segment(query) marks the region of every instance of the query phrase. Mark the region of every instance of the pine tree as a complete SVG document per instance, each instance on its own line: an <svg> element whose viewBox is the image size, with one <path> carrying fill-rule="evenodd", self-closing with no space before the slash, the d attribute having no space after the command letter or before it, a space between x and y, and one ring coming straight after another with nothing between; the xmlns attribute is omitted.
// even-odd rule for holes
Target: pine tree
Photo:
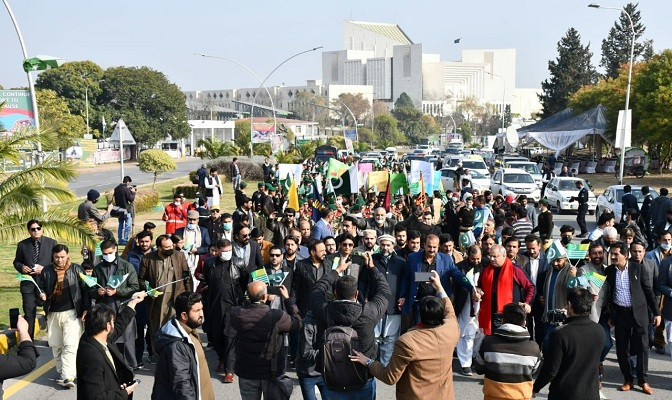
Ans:
<svg viewBox="0 0 672 400"><path fill-rule="evenodd" d="M615 79L618 75L620 66L624 63L629 62L631 44L632 30L627 15L622 11L620 16L611 29L607 38L603 39L601 47L602 55L600 66L605 68L605 78L610 78ZM650 59L654 54L653 49L652 40L647 40L640 43L637 42L643 34L646 28L641 22L641 18L640 11L636 9L638 4L628 3L625 7L625 11L630 14L634 28L635 34L634 60L640 58L644 60Z"/></svg>
<svg viewBox="0 0 672 400"><path fill-rule="evenodd" d="M571 27L557 45L558 57L554 60L549 60L548 67L551 77L542 82L542 93L539 98L543 106L543 113L542 117L546 118L559 112L567 107L569 96L578 90L581 86L596 83L598 75L591 61L592 53L589 49L589 45L583 46L578 31Z"/></svg>

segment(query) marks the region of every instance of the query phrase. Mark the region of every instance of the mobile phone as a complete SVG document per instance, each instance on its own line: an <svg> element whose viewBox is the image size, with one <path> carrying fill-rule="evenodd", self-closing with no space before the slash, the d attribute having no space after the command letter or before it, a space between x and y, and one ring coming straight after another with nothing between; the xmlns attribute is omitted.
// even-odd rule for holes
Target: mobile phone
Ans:
<svg viewBox="0 0 672 400"><path fill-rule="evenodd" d="M430 279L432 275L431 272L415 272L415 282L430 282Z"/></svg>
<svg viewBox="0 0 672 400"><path fill-rule="evenodd" d="M13 329L17 329L18 319L20 312L18 308L13 308L9 310L10 324L10 328Z"/></svg>
<svg viewBox="0 0 672 400"><path fill-rule="evenodd" d="M137 383L137 384L141 383L141 380L139 379L134 379L134 380L126 384L127 388L129 386L131 386Z"/></svg>

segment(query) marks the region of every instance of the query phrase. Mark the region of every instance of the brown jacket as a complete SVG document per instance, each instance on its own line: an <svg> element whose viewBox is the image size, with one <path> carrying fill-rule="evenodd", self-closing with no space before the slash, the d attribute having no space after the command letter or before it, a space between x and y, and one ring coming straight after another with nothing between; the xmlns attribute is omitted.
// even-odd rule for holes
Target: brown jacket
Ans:
<svg viewBox="0 0 672 400"><path fill-rule="evenodd" d="M193 291L193 284L186 258L183 253L175 250L171 256L170 256L176 280L186 277L187 278L176 283L172 295L173 304L178 295L186 291L190 292ZM139 285L141 290L145 290L145 280L151 288L157 288L158 275L157 264L159 260L158 251L153 251L142 258L140 265L140 273L138 277Z"/></svg>
<svg viewBox="0 0 672 400"><path fill-rule="evenodd" d="M442 299L445 308L444 321L442 325L434 328L424 328L414 327L400 337L395 344L394 351L387 367L376 361L370 365L369 370L375 377L389 385L396 384L396 398L405 400L422 399L431 399L454 400L452 361L452 355L459 338L459 329L456 316L448 296Z"/></svg>

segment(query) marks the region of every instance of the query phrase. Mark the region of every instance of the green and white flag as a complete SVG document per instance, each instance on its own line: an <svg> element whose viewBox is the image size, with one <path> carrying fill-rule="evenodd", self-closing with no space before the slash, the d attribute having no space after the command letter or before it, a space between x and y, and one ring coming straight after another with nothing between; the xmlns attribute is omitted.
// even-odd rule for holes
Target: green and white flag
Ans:
<svg viewBox="0 0 672 400"><path fill-rule="evenodd" d="M253 280L254 281L260 281L269 284L269 278L264 268L262 268L251 272L251 276Z"/></svg>
<svg viewBox="0 0 672 400"><path fill-rule="evenodd" d="M65 60L51 56L39 55L35 57L23 60L23 68L25 72L46 70L48 69L57 68L67 61Z"/></svg>
<svg viewBox="0 0 672 400"><path fill-rule="evenodd" d="M108 280L106 284L106 286L111 288L116 289L121 286L125 280L126 280L129 275L128 273L124 275L111 275Z"/></svg>
<svg viewBox="0 0 672 400"><path fill-rule="evenodd" d="M270 285L273 286L279 286L283 284L285 279L288 275L288 273L286 272L277 272L279 273L274 273L269 276Z"/></svg>
<svg viewBox="0 0 672 400"><path fill-rule="evenodd" d="M563 258L567 258L567 251L559 240L555 240L547 250L546 255L549 264L556 259Z"/></svg>
<svg viewBox="0 0 672 400"><path fill-rule="evenodd" d="M589 248L589 243L583 244L579 244L569 243L566 248L567 250L567 257L572 260L585 258Z"/></svg>
<svg viewBox="0 0 672 400"><path fill-rule="evenodd" d="M24 274L18 273L16 277L17 280L22 281L27 281L31 282L37 287L39 292L42 293L42 291L37 284L32 276Z"/></svg>
<svg viewBox="0 0 672 400"><path fill-rule="evenodd" d="M91 276L85 275L86 274L79 272L79 277L83 280L85 284L89 287L99 286L101 288L103 287L97 283L97 278Z"/></svg>

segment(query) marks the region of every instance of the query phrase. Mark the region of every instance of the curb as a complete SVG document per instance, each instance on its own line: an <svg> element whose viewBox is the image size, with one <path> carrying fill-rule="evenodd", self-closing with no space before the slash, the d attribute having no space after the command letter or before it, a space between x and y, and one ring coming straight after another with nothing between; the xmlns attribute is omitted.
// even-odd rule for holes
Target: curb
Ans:
<svg viewBox="0 0 672 400"><path fill-rule="evenodd" d="M19 335L18 331L10 329L6 329L0 333L0 354L6 354L12 347L16 346L18 341ZM38 314L36 318L35 329L35 336L37 336L39 332L46 329L46 315Z"/></svg>

